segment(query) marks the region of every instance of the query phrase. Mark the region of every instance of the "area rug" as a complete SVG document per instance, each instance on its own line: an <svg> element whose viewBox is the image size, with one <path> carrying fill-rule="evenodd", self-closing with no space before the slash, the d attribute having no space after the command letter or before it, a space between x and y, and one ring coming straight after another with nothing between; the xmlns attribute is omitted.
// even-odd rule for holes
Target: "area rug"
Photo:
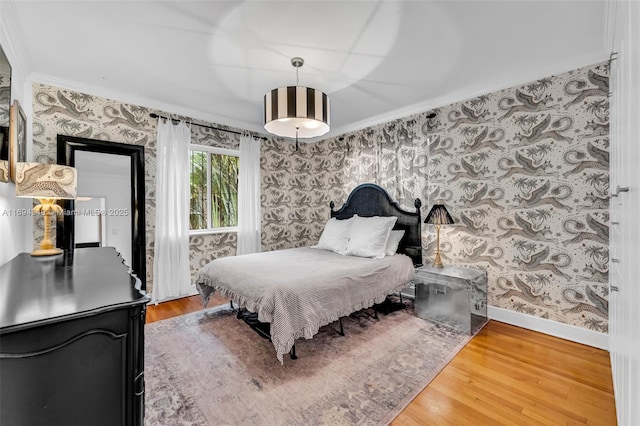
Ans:
<svg viewBox="0 0 640 426"><path fill-rule="evenodd" d="M340 336L333 328L326 326L311 340L297 340L296 345L298 360L292 360L286 355L283 365L278 362L272 344L255 333L226 305L149 324L145 328L146 425L384 425L392 421L470 339L469 335L414 317L410 309L379 316L379 320L372 318L369 310L360 311L343 320L345 336Z"/></svg>

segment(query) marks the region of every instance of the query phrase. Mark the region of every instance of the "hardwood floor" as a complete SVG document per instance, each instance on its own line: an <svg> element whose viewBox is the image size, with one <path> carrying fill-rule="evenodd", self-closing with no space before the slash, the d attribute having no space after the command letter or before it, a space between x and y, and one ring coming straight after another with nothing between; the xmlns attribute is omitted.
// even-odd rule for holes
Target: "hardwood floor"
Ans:
<svg viewBox="0 0 640 426"><path fill-rule="evenodd" d="M616 425L615 406L611 371L608 352L491 320L422 392L418 395L391 424L395 426L442 425ZM147 307L147 323L203 309L200 297L194 296ZM229 300L219 297L210 300L209 307L224 303Z"/></svg>
<svg viewBox="0 0 640 426"><path fill-rule="evenodd" d="M177 299L167 302L156 304L150 304L147 306L146 321L147 324L161 320L192 312L198 311L203 309L203 305L201 297L199 296L194 296ZM224 303L228 303L229 299L221 297L216 292L211 298L208 305L210 307L217 306Z"/></svg>

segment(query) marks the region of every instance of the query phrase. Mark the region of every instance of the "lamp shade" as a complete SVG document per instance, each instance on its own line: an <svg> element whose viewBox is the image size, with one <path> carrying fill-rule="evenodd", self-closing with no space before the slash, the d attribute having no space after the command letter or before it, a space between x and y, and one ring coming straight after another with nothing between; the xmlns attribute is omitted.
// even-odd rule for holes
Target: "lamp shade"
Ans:
<svg viewBox="0 0 640 426"><path fill-rule="evenodd" d="M266 93L264 97L264 127L268 132L279 136L293 138L309 138L323 135L330 130L330 106L329 97L322 91L302 86L288 86L274 89Z"/></svg>
<svg viewBox="0 0 640 426"><path fill-rule="evenodd" d="M16 196L41 199L74 199L76 196L77 178L77 172L75 168L56 164L28 163L18 162L16 170Z"/></svg>
<svg viewBox="0 0 640 426"><path fill-rule="evenodd" d="M425 219L424 223L438 225L442 225L451 224L455 223L453 219L442 202L441 200L437 200L433 206Z"/></svg>

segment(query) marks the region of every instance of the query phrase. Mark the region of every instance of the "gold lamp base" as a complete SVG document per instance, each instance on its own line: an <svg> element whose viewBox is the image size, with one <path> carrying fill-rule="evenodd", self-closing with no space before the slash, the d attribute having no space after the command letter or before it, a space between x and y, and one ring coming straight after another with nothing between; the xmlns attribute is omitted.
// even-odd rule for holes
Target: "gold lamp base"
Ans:
<svg viewBox="0 0 640 426"><path fill-rule="evenodd" d="M436 226L437 231L436 248L436 253L435 258L433 264L434 267L439 268L443 268L444 266L441 259L439 244L440 225L438 223Z"/></svg>
<svg viewBox="0 0 640 426"><path fill-rule="evenodd" d="M443 268L444 266L441 260L441 257L439 251L437 251L436 254L433 264L434 267L439 268Z"/></svg>
<svg viewBox="0 0 640 426"><path fill-rule="evenodd" d="M31 252L31 256L49 256L61 254L63 253L62 249L58 248L54 248L50 249L38 249L34 250Z"/></svg>
<svg viewBox="0 0 640 426"><path fill-rule="evenodd" d="M436 239L435 259L432 265L436 268L444 268L441 258L440 251L440 226L443 224L447 225L455 222L448 212L441 200L436 200L436 202L431 209L425 220L425 223L436 225L437 234Z"/></svg>
<svg viewBox="0 0 640 426"><path fill-rule="evenodd" d="M40 204L34 208L34 212L38 213L40 212L44 213L44 235L39 248L32 251L31 256L52 256L64 253L61 249L54 246L50 233L50 223L53 216L54 218L56 213L62 213L61 207L57 205L53 199L40 199Z"/></svg>

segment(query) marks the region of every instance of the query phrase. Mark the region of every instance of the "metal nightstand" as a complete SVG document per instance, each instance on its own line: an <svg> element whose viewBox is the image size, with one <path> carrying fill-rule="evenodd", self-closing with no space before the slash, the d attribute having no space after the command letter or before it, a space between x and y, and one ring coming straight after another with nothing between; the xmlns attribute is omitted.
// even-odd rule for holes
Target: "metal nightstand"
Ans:
<svg viewBox="0 0 640 426"><path fill-rule="evenodd" d="M418 317L434 321L471 334L478 330L487 320L487 280L486 273L481 270L451 266L436 268L430 265L426 265L416 269L415 286L415 313Z"/></svg>

